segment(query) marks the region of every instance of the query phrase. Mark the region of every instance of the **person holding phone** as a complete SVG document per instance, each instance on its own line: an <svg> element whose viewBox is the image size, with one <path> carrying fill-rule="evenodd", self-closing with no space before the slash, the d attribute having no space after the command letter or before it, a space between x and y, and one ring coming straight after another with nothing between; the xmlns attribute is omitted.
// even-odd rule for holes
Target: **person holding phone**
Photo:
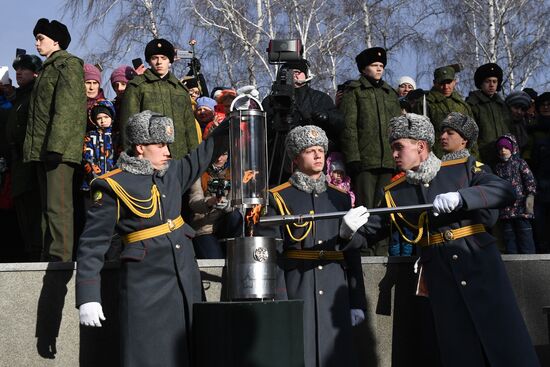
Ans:
<svg viewBox="0 0 550 367"><path fill-rule="evenodd" d="M181 82L171 73L170 69L175 57L175 50L172 44L164 39L154 39L145 46L145 59L151 66L144 73L135 77L129 81L122 100L120 115L120 131L124 135L124 126L127 122L129 117L144 110L151 110L162 114L172 119L174 123L175 135L175 140L170 148L171 158L178 159L184 157L189 151L198 145L199 139L189 94Z"/></svg>

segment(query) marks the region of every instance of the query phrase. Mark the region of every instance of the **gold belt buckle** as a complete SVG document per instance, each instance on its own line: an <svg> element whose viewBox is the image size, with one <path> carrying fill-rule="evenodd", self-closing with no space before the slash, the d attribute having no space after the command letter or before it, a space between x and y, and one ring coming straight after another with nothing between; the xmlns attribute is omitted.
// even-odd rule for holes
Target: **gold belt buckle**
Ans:
<svg viewBox="0 0 550 367"><path fill-rule="evenodd" d="M167 221L168 227L170 231L174 231L176 229L176 225L173 220L169 219Z"/></svg>
<svg viewBox="0 0 550 367"><path fill-rule="evenodd" d="M454 234L452 230L446 230L443 234L443 239L444 237L445 241L450 241L454 240Z"/></svg>
<svg viewBox="0 0 550 367"><path fill-rule="evenodd" d="M319 253L318 257L322 260L325 259L325 255L326 255L324 250L320 250Z"/></svg>

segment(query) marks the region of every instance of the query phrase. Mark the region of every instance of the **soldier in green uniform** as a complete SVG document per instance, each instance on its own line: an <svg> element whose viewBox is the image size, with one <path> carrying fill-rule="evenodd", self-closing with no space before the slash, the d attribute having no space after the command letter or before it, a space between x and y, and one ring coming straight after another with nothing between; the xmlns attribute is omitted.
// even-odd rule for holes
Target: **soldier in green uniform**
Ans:
<svg viewBox="0 0 550 367"><path fill-rule="evenodd" d="M488 63L479 67L474 74L475 86L479 89L471 92L465 101L471 106L473 116L479 127L479 137L477 142L480 160L493 168L498 161L497 155L494 153L496 140L501 136L511 132L512 124L512 119L511 114L505 102L498 93L502 87L503 71L496 63Z"/></svg>
<svg viewBox="0 0 550 367"><path fill-rule="evenodd" d="M23 162L33 162L36 167L42 207L42 220L44 239L43 261L71 261L73 248L73 175L76 167L80 165L82 157L82 147L86 126L86 97L84 84L83 61L66 51L71 39L66 26L58 21L43 18L38 20L33 32L36 39L36 47L39 54L46 57L41 71L35 82L29 102L29 116L23 148Z"/></svg>
<svg viewBox="0 0 550 367"><path fill-rule="evenodd" d="M355 58L361 77L357 80L350 83L348 90L343 96L339 109L344 113L345 123L345 128L342 133L340 146L345 155L348 172L352 179L357 205L363 205L369 207L375 206L381 198L376 196L390 181L393 173L394 165L391 155L391 150L387 140L389 123L390 119L401 114L401 109L396 91L381 78L387 63L387 57L385 49L377 47L364 50ZM376 251L376 255L387 255L387 247L381 246Z"/></svg>
<svg viewBox="0 0 550 367"><path fill-rule="evenodd" d="M35 81L42 67L42 62L38 56L32 55L20 55L13 63L13 67L16 72L16 79L19 87L15 90L15 97L12 101L13 106L7 118L6 131L7 142L11 152L12 194L18 221L24 243L26 255L29 261L40 261L43 239L40 223L42 214L39 188L36 168L31 162L23 163L23 145L27 127L30 97Z"/></svg>
<svg viewBox="0 0 550 367"><path fill-rule="evenodd" d="M456 69L452 66L446 66L435 69L434 74L433 87L426 96L426 106L424 109L424 99L419 99L412 111L418 114L423 114L425 108L426 115L433 124L435 129L436 143L434 147L434 153L440 158L443 154L439 140L441 132L441 123L446 116L452 112L459 112L465 115L472 116L472 112L470 106L465 102L463 98L455 89L457 83L456 76Z"/></svg>
<svg viewBox="0 0 550 367"><path fill-rule="evenodd" d="M145 46L145 59L152 66L143 73L133 78L128 84L123 97L119 119L121 132L124 138L125 130L124 125L132 115L145 110L155 111L173 119L175 131L175 141L170 147L171 156L175 159L183 158L191 149L196 147L199 143L193 111L189 94L186 88L170 71L170 65L174 62L175 52L173 45L165 39L154 39Z"/></svg>

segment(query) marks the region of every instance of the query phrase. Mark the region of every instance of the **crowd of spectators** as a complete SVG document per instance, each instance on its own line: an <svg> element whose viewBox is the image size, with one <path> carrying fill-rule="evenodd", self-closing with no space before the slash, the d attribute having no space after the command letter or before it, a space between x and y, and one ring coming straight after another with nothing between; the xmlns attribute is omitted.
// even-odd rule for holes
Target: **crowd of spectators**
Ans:
<svg viewBox="0 0 550 367"><path fill-rule="evenodd" d="M14 60L17 88L10 83L0 85L0 222L4 233L12 233L13 241L1 250L0 261L71 261L94 193L90 191L90 180L116 169L118 156L125 150L124 126L133 114L149 109L174 120L175 140L169 149L173 158L182 158L229 115L231 103L240 92L235 87L215 86L208 94L207 75L202 74L199 60L191 60L189 74L179 77L170 70L176 56L173 44L164 39L154 39L145 46L144 55L149 68L120 65L107 77L116 96L111 102L105 96L101 66L87 63L66 51L72 39L67 27L59 22L40 18L33 31L38 55L21 54ZM466 99L456 91L458 65L440 66L433 71L433 85L425 90L418 88L415 80L409 76L400 77L397 85L391 85L383 79L388 59L384 48L374 47L360 52L355 59L360 76L341 84L333 100L328 93L314 89L315 80L307 60L285 63L278 72L290 70L294 78L292 105L285 108L273 94L268 95L262 103L268 117L269 184L274 186L286 181L293 171L292 163L285 155L284 138L294 126L316 125L324 129L329 139L329 151L326 169L328 182L351 194L353 205L371 208L381 204L383 188L398 178L388 140L388 126L391 118L411 112L428 116L436 131L435 154L444 160L458 159L473 155L489 170L512 182L518 196L515 205L502 210L500 223L493 230L503 234L502 250L507 253L547 253L550 249L550 243L544 231L550 219L550 92L538 93L530 88L502 94L503 70L495 63L481 64L473 76L463 75L463 79L472 78L477 89L470 92ZM187 193L182 213L197 232L194 242L197 257L216 258L224 256L223 238L241 235L243 218L230 205L229 158L225 151ZM397 235L385 243L370 244L363 253L373 255L412 255L415 248Z"/></svg>

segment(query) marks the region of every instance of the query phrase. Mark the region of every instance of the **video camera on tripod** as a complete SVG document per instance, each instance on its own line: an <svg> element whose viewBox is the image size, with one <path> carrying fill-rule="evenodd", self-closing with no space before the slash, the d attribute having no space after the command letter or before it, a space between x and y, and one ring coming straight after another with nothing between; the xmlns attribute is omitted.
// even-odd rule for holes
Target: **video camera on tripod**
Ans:
<svg viewBox="0 0 550 367"><path fill-rule="evenodd" d="M294 75L293 70L289 68L278 67L276 79L272 86L270 96L273 103L273 110L277 116L274 126L277 130L287 131L292 125L292 117L295 106ZM303 49L301 40L297 39L289 40L270 40L267 50L269 63L273 65L281 65L288 62L302 61ZM282 120L280 116L286 116Z"/></svg>

